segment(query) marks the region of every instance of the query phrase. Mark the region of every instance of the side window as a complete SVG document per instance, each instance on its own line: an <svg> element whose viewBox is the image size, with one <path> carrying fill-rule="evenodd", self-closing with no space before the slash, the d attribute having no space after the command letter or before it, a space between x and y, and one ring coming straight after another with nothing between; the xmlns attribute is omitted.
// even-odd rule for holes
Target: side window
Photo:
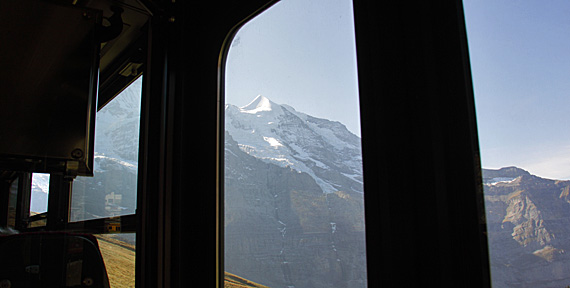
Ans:
<svg viewBox="0 0 570 288"><path fill-rule="evenodd" d="M48 208L49 182L50 184L50 174L46 173L33 173L32 176L31 199L30 200L30 216L47 212Z"/></svg>
<svg viewBox="0 0 570 288"><path fill-rule="evenodd" d="M559 1L544 3L533 1L464 1L467 30L474 87L480 146L492 281L493 287L568 287L570 283L569 275L570 203L570 138L566 132L570 117L567 108L570 104L568 77L570 73L570 17L570 3Z"/></svg>
<svg viewBox="0 0 570 288"><path fill-rule="evenodd" d="M224 262L226 285L251 282L272 287L367 287L363 182L354 31L351 1L302 1L292 0L279 2L243 26L234 37L228 53L225 69L225 150L224 185L225 217Z"/></svg>
<svg viewBox="0 0 570 288"><path fill-rule="evenodd" d="M18 193L20 182L21 182L19 178L15 178L12 182L9 189L8 201L8 205L7 226L11 228L15 228L16 226L17 201Z"/></svg>
<svg viewBox="0 0 570 288"><path fill-rule="evenodd" d="M95 136L94 177L77 177L74 181L72 189L70 216L70 222L77 222L104 218L106 234L96 234L101 252L107 271L111 287L134 287L135 279L135 267L136 233L124 233L129 231L123 230L120 216L133 215L136 210L139 137L142 77L140 77L97 112L95 130Z"/></svg>
<svg viewBox="0 0 570 288"><path fill-rule="evenodd" d="M126 215L135 213L137 188L139 129L140 125L140 112L142 77L140 77L97 112L95 130L95 148L94 177L77 177L73 184L70 217L70 221L77 221Z"/></svg>

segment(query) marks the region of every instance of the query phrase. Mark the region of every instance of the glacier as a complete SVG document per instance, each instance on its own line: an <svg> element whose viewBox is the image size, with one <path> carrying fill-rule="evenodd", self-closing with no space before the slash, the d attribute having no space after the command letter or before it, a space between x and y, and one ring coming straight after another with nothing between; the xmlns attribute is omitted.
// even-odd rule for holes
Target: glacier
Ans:
<svg viewBox="0 0 570 288"><path fill-rule="evenodd" d="M275 164L281 167L288 167L297 171L306 173L313 177L324 193L332 193L342 190L350 190L362 193L362 162L360 138L352 133L342 123L318 118L303 113L288 105L275 103L265 96L259 95L247 105L240 107L230 104L225 105L225 129L239 145L240 149L250 155L269 163Z"/></svg>

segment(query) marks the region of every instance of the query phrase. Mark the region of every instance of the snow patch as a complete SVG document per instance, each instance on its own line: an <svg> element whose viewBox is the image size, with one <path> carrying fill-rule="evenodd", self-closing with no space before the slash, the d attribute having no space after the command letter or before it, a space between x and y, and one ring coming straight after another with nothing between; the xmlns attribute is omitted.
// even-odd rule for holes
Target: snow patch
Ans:
<svg viewBox="0 0 570 288"><path fill-rule="evenodd" d="M97 162L100 162L98 161L108 160L123 166L136 172L138 169L138 164L137 162L131 163L131 162L119 159L118 158L108 157L103 154L99 154L98 156L97 152L94 158L95 158L95 163L98 163L98 167L102 164ZM98 170L103 172L103 169Z"/></svg>
<svg viewBox="0 0 570 288"><path fill-rule="evenodd" d="M263 139L270 144L271 147L275 147L275 148L283 146L278 140L272 137L267 137L263 136Z"/></svg>
<svg viewBox="0 0 570 288"><path fill-rule="evenodd" d="M486 185L490 185L493 186L501 183L505 183L506 184L514 182L518 177L512 178L514 177L495 177L497 178L493 178L485 183Z"/></svg>
<svg viewBox="0 0 570 288"><path fill-rule="evenodd" d="M272 104L273 104L270 100L265 97L261 95L258 95L254 100L245 106L241 107L242 112L250 114L255 114L262 111L272 111Z"/></svg>
<svg viewBox="0 0 570 288"><path fill-rule="evenodd" d="M351 179L352 180L361 184L363 184L363 181L360 179L358 179L362 177L362 175L360 174L354 174L340 173L343 175Z"/></svg>
<svg viewBox="0 0 570 288"><path fill-rule="evenodd" d="M307 159L315 163L317 167L324 169L329 169L331 168L327 165L313 158L311 158Z"/></svg>

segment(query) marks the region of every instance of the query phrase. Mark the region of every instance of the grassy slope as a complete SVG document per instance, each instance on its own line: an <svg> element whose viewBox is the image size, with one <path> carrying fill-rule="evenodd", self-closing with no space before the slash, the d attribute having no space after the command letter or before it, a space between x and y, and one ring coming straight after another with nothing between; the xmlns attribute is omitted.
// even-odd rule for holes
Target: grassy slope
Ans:
<svg viewBox="0 0 570 288"><path fill-rule="evenodd" d="M247 288L251 287L262 288L268 288L267 286L261 285L248 280L235 275L227 272L225 272L225 280L224 287L227 288Z"/></svg>
<svg viewBox="0 0 570 288"><path fill-rule="evenodd" d="M106 235L97 235L99 247L104 260L110 282L111 288L120 288L135 287L135 248L134 246Z"/></svg>
<svg viewBox="0 0 570 288"><path fill-rule="evenodd" d="M113 238L108 235L97 235L98 242L105 264L108 274L111 288L121 288L134 287L135 279L135 246ZM267 286L261 285L227 272L225 272L225 279L224 288L268 288Z"/></svg>

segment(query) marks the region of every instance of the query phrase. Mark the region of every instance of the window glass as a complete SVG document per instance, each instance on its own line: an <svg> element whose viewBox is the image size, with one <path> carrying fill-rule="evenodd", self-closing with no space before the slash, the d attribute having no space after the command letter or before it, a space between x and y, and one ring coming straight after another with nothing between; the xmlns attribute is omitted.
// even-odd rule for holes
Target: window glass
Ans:
<svg viewBox="0 0 570 288"><path fill-rule="evenodd" d="M78 221L131 214L135 213L136 204L138 161L138 152L142 77L140 77L100 110L96 114L95 136L94 177L77 177L73 183L70 221Z"/></svg>
<svg viewBox="0 0 570 288"><path fill-rule="evenodd" d="M17 179L13 180L10 186L9 192L8 205L8 214L7 223L8 227L15 228L16 222L17 202L19 183L21 182L19 178L15 178Z"/></svg>
<svg viewBox="0 0 570 288"><path fill-rule="evenodd" d="M280 2L250 21L237 32L229 50L225 69L225 150L224 185L225 215L224 219L225 237L224 241L226 285L251 282L272 287L367 287L362 166L354 30L351 0L333 0L311 1L290 0Z"/></svg>
<svg viewBox="0 0 570 288"><path fill-rule="evenodd" d="M513 1L471 0L464 3L476 106L484 187L492 282L492 287L569 287L570 268L567 264L570 260L570 192L570 134L566 132L570 117L567 111L570 106L569 88L570 62L570 1Z"/></svg>
<svg viewBox="0 0 570 288"><path fill-rule="evenodd" d="M32 176L31 199L30 200L30 216L42 213L47 212L48 204L49 187L50 179L50 174L46 173L33 173Z"/></svg>

